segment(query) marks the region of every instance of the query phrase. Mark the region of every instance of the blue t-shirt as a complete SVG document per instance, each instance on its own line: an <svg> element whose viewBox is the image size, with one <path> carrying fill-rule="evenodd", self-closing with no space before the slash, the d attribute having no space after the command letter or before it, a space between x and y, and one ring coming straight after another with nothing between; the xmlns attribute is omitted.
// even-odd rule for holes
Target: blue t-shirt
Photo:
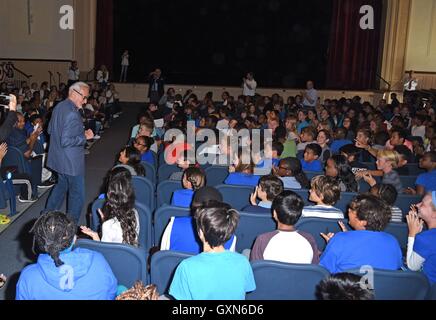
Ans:
<svg viewBox="0 0 436 320"><path fill-rule="evenodd" d="M193 200L194 191L191 189L181 189L173 192L172 200L171 205L179 207L188 208L191 206L192 198Z"/></svg>
<svg viewBox="0 0 436 320"><path fill-rule="evenodd" d="M232 252L227 251L220 253L202 253L196 256L183 260L178 267L176 271L168 293L178 300L245 300L245 293L255 291L256 287L253 272L250 264L247 258L240 254Z"/></svg>
<svg viewBox="0 0 436 320"><path fill-rule="evenodd" d="M415 183L416 185L420 185L424 187L426 193L427 192L436 191L436 170L432 170L431 172L420 174L417 178L416 182Z"/></svg>
<svg viewBox="0 0 436 320"><path fill-rule="evenodd" d="M237 172L233 173L230 173L224 182L224 184L232 185L249 186L253 186L253 187L257 186L260 178L260 176L249 174Z"/></svg>
<svg viewBox="0 0 436 320"><path fill-rule="evenodd" d="M335 235L329 242L320 260L320 265L324 267L332 273L338 273L353 269L359 268L365 264L377 269L392 270L397 270L401 268L402 264L402 253L397 239L388 233L362 230L358 231L341 232Z"/></svg>
<svg viewBox="0 0 436 320"><path fill-rule="evenodd" d="M202 243L198 236L195 221L192 217L175 217L173 220L170 235L170 244L168 250L186 252L196 254L202 253ZM233 235L230 240L225 243L224 247L226 250L230 250L236 247L236 237Z"/></svg>
<svg viewBox="0 0 436 320"><path fill-rule="evenodd" d="M309 122L305 121L301 122L297 124L297 128L298 134L301 134L302 130L310 125Z"/></svg>
<svg viewBox="0 0 436 320"><path fill-rule="evenodd" d="M321 172L323 171L323 167L321 161L317 160L315 160L311 162L307 162L303 159L302 158L301 163L303 171L320 172Z"/></svg>
<svg viewBox="0 0 436 320"><path fill-rule="evenodd" d="M343 140L334 140L331 145L330 148L331 152L334 154L339 154L340 152L340 148L346 145L354 144L352 142L352 141L345 139L341 139Z"/></svg>
<svg viewBox="0 0 436 320"><path fill-rule="evenodd" d="M117 290L117 281L108 263L101 253L81 248L76 248L75 250L60 254L60 258L65 264L60 267L56 267L52 258L47 254L40 254L36 264L32 264L23 269L16 287L16 300L114 300Z"/></svg>
<svg viewBox="0 0 436 320"><path fill-rule="evenodd" d="M141 155L141 161L143 161L147 162L152 165L153 165L154 167L155 163L154 157L151 150L148 151Z"/></svg>
<svg viewBox="0 0 436 320"><path fill-rule="evenodd" d="M426 231L416 235L413 250L415 252L425 259L424 265L423 266L423 270L425 274L429 279L432 284L436 283L436 229L433 229Z"/></svg>

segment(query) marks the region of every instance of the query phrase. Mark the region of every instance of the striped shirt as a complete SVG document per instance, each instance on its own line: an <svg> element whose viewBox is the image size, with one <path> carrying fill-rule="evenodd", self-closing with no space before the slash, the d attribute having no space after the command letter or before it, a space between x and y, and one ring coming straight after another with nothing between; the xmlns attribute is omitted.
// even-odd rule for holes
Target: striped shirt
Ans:
<svg viewBox="0 0 436 320"><path fill-rule="evenodd" d="M392 222L396 222L400 223L403 222L403 214L401 209L395 206L392 206L391 209L392 214L391 221Z"/></svg>
<svg viewBox="0 0 436 320"><path fill-rule="evenodd" d="M316 205L312 206L305 206L302 213L302 217L314 217L332 219L344 219L344 215L342 211L339 209L332 206L324 205Z"/></svg>

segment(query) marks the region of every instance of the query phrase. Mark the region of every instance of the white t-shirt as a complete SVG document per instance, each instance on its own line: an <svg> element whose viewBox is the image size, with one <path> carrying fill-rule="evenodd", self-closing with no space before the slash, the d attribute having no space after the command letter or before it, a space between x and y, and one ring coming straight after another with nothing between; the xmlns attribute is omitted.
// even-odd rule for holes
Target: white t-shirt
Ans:
<svg viewBox="0 0 436 320"><path fill-rule="evenodd" d="M306 90L306 93L308 97L312 100L313 100L313 102L309 102L307 98L304 98L303 103L304 107L305 106L315 107L318 99L318 95L317 90L313 89L309 89L311 90Z"/></svg>
<svg viewBox="0 0 436 320"><path fill-rule="evenodd" d="M80 80L79 79L80 72L79 69L75 70L72 70L71 67L68 71L68 80L76 81Z"/></svg>
<svg viewBox="0 0 436 320"><path fill-rule="evenodd" d="M104 77L103 71L99 70L96 77L98 82L100 83L104 82L108 82L109 77L109 73L110 72L106 71L106 75Z"/></svg>
<svg viewBox="0 0 436 320"><path fill-rule="evenodd" d="M425 137L425 132L426 128L423 124L422 126L412 126L412 128L411 130L412 136L418 136L422 138L424 141Z"/></svg>
<svg viewBox="0 0 436 320"><path fill-rule="evenodd" d="M129 55L127 54L128 55L124 55L123 54L122 59L121 65L124 66L129 66Z"/></svg>
<svg viewBox="0 0 436 320"><path fill-rule="evenodd" d="M257 82L253 79L254 80L247 80L244 82L243 95L246 96L255 96L255 94L257 86ZM251 89L247 86L249 85L251 88Z"/></svg>
<svg viewBox="0 0 436 320"><path fill-rule="evenodd" d="M116 243L123 243L123 233L120 222L119 222L117 218L114 218L104 222L102 226L102 236L101 241L103 242ZM139 222L139 216L136 210L137 209L134 209L136 221L136 227L135 231L137 235L138 238L139 236L140 229Z"/></svg>

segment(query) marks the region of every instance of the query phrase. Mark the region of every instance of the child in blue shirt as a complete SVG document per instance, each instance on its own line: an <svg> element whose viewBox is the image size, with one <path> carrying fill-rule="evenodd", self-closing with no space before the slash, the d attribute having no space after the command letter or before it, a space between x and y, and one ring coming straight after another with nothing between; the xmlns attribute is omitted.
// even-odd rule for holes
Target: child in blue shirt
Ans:
<svg viewBox="0 0 436 320"><path fill-rule="evenodd" d="M317 144L310 144L306 146L304 153L304 159L301 160L301 163L303 171L319 172L323 172L323 167L321 161L317 159L320 157L322 152L322 148Z"/></svg>
<svg viewBox="0 0 436 320"><path fill-rule="evenodd" d="M224 184L232 185L247 186L251 186L256 187L259 181L260 176L253 174L254 170L254 163L244 164L240 160L238 163L230 166L228 171L230 172L228 176L224 182Z"/></svg>
<svg viewBox="0 0 436 320"><path fill-rule="evenodd" d="M16 287L16 300L114 300L117 290L117 281L108 263L101 253L81 248L72 249L75 241L76 225L66 214L59 212L50 212L41 216L35 223L32 229L34 236L34 242L41 253L36 264L32 264L23 269Z"/></svg>
<svg viewBox="0 0 436 320"><path fill-rule="evenodd" d="M199 168L194 167L190 167L185 170L183 175L182 182L184 189L177 190L173 192L172 200L171 205L179 207L189 208L191 205L192 199L195 191L199 189L205 185L206 178L204 172Z"/></svg>
<svg viewBox="0 0 436 320"><path fill-rule="evenodd" d="M415 184L417 189L409 188L406 189L406 193L410 194L414 194L423 195L428 192L436 191L436 151L431 151L425 153L419 162L419 167L426 170L428 172L420 174L417 178Z"/></svg>
<svg viewBox="0 0 436 320"><path fill-rule="evenodd" d="M193 257L183 260L177 268L168 293L177 300L245 300L246 293L256 289L253 272L250 264L246 257L238 253L226 251L223 244L228 241L236 230L239 220L239 213L226 204L218 202L210 202L208 207L199 209L196 215L196 220L198 235L203 244L203 252Z"/></svg>
<svg viewBox="0 0 436 320"><path fill-rule="evenodd" d="M397 239L393 236L383 231L387 226L391 219L391 211L388 205L382 200L372 195L357 195L350 204L348 213L349 217L349 225L355 230L347 232L344 224L340 223L343 232L336 234L331 233L327 234L321 233L321 234L328 244L320 260L320 265L324 267L332 273L338 273L353 269L359 268L364 265L368 265L375 269L394 270L399 270L402 265L402 253Z"/></svg>
<svg viewBox="0 0 436 320"><path fill-rule="evenodd" d="M145 136L139 136L134 140L133 145L135 149L139 152L141 157L141 161L147 162L152 165L155 166L155 159L153 155L153 153L150 149L151 147L154 143L155 142L153 138Z"/></svg>

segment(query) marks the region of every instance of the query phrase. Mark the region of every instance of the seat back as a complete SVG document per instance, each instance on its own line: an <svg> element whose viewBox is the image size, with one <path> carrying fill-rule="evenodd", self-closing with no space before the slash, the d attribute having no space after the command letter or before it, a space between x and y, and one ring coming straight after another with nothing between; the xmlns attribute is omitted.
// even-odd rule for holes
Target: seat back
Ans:
<svg viewBox="0 0 436 320"><path fill-rule="evenodd" d="M176 165L171 165L164 163L158 168L157 179L158 177L157 182L158 184L164 181L169 179L172 173L183 171Z"/></svg>
<svg viewBox="0 0 436 320"><path fill-rule="evenodd" d="M306 171L303 172L307 175L306 176L309 180L310 182L314 177L325 174L322 172Z"/></svg>
<svg viewBox="0 0 436 320"><path fill-rule="evenodd" d="M241 252L245 249L251 249L257 237L261 234L274 231L276 228L276 223L270 214L240 212L240 217L238 225L235 234L237 239L236 242L236 251Z"/></svg>
<svg viewBox="0 0 436 320"><path fill-rule="evenodd" d="M361 270L355 269L347 271L348 272L363 276L368 279L367 284L370 288L373 287L376 300L422 300L426 299L430 289L430 285L427 278L422 273L417 272L397 270L395 271L389 270L371 269L361 268Z"/></svg>
<svg viewBox="0 0 436 320"><path fill-rule="evenodd" d="M103 255L110 266L117 280L119 285L123 285L129 288L133 286L136 281L140 280L145 284L149 284L147 273L147 253L141 248L136 248L125 244L105 243L97 241L87 240L81 239L76 242L75 247L83 248L95 251L100 253Z"/></svg>
<svg viewBox="0 0 436 320"><path fill-rule="evenodd" d="M151 260L150 277L151 275L151 283L155 284L159 293L162 294L168 293L174 274L177 268L181 261L194 255L191 254L173 251L158 251L152 255Z"/></svg>
<svg viewBox="0 0 436 320"><path fill-rule="evenodd" d="M26 173L30 174L30 168L26 163L26 161L23 154L18 148L10 146L8 146L8 150L2 161L2 168L11 167L17 167L17 172L20 173Z"/></svg>
<svg viewBox="0 0 436 320"><path fill-rule="evenodd" d="M436 300L436 283L434 284L433 284L429 292L428 296L428 300Z"/></svg>
<svg viewBox="0 0 436 320"><path fill-rule="evenodd" d="M395 237L397 239L402 250L405 252L407 251L408 235L408 227L407 223L389 223L385 229L384 232L388 233Z"/></svg>
<svg viewBox="0 0 436 320"><path fill-rule="evenodd" d="M247 300L315 300L315 294L316 286L324 279L329 276L329 272L319 265L303 264L292 264L270 261L255 261L251 263L256 283L256 290L247 294Z"/></svg>
<svg viewBox="0 0 436 320"><path fill-rule="evenodd" d="M205 169L205 170L207 185L208 186L210 186L215 187L215 186L223 184L229 173L227 167L217 166L211 166Z"/></svg>
<svg viewBox="0 0 436 320"><path fill-rule="evenodd" d="M307 233L312 235L316 242L317 246L319 250L324 251L326 246L326 242L320 234L323 233L327 234L331 232L337 234L335 233L342 232L338 223L339 220L334 219L312 218L301 218L295 226L297 230L303 231ZM347 224L347 220L342 220L346 226Z"/></svg>
<svg viewBox="0 0 436 320"><path fill-rule="evenodd" d="M416 195L399 194L395 203L395 207L396 206L402 210L403 214L404 215L405 215L409 212L411 203L412 204L416 204L422 201L422 196Z"/></svg>
<svg viewBox="0 0 436 320"><path fill-rule="evenodd" d="M103 208L104 204L106 200L104 199L98 199L93 202L92 206L91 219L90 218L91 225L91 229L94 231L98 231L101 225L101 219L97 210Z"/></svg>
<svg viewBox="0 0 436 320"><path fill-rule="evenodd" d="M173 192L176 190L183 189L181 181L178 181L166 180L161 182L160 182L157 187L157 208L159 208L165 204L170 206Z"/></svg>
<svg viewBox="0 0 436 320"><path fill-rule="evenodd" d="M222 195L224 202L230 204L233 208L237 210L241 210L245 207L249 205L250 194L254 191L254 187L244 186L222 185L216 186L216 188Z"/></svg>
<svg viewBox="0 0 436 320"><path fill-rule="evenodd" d="M164 205L156 210L154 214L154 245L159 246L163 234L165 229L169 222L171 217L179 217L190 216L191 212L189 208L184 208Z"/></svg>
<svg viewBox="0 0 436 320"><path fill-rule="evenodd" d="M144 167L146 175L145 173L145 177L148 179L149 179L153 186L156 185L156 181L157 179L156 174L156 170L154 166L147 162L142 160L141 165Z"/></svg>
<svg viewBox="0 0 436 320"><path fill-rule="evenodd" d="M415 188L415 184L417 177L418 176L409 175L411 176L400 176L400 180L402 184L403 189L408 188Z"/></svg>
<svg viewBox="0 0 436 320"><path fill-rule="evenodd" d="M152 210L154 210L156 206L155 199L155 188L151 181L147 178L138 176L132 176L132 182L135 193L135 197L136 201L148 207Z"/></svg>

